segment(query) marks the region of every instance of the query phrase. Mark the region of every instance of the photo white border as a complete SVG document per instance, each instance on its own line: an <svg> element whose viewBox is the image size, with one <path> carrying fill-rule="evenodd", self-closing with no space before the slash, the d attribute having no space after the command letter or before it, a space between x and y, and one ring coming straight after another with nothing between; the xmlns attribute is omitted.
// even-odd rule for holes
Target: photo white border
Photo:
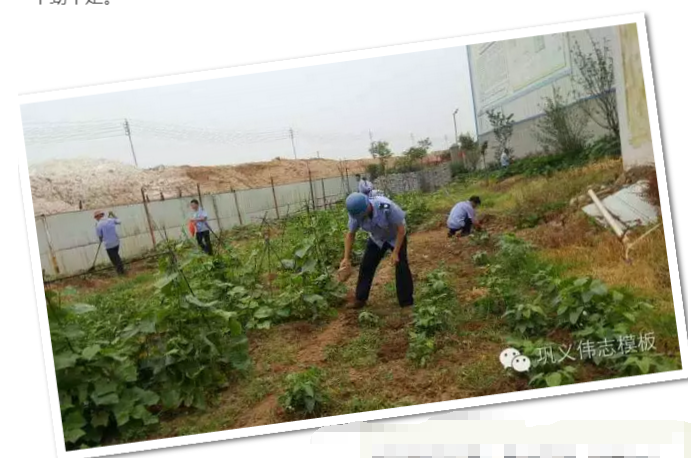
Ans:
<svg viewBox="0 0 691 458"><path fill-rule="evenodd" d="M658 182L679 342L683 369L678 371L589 382L557 387L523 391L367 412L231 430L67 452L65 448L52 351L31 193L26 152L19 159L21 186L27 228L48 387L56 446L59 457L96 457L202 443L321 427L338 424L428 413L555 396L662 382L688 378L686 331L682 296L673 231L672 220L657 113L646 27L644 13L541 26L462 37L295 59L219 70L195 72L184 74L25 95L19 97L19 104L26 104L190 82L363 59L547 34L637 23L651 131Z"/></svg>

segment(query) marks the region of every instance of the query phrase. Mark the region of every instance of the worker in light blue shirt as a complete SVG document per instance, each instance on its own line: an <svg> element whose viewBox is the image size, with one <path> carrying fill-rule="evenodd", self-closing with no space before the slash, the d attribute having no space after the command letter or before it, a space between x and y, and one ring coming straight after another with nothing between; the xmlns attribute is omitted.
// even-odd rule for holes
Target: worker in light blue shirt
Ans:
<svg viewBox="0 0 691 458"><path fill-rule="evenodd" d="M481 201L478 196L472 196L469 200L457 203L452 209L447 220L448 234L448 238L452 237L459 232L461 237L469 235L474 224L479 227L479 225L476 220L475 209L480 205Z"/></svg>
<svg viewBox="0 0 691 458"><path fill-rule="evenodd" d="M94 217L97 221L96 228L96 233L99 240L103 245L111 262L119 275L124 275L124 266L122 260L119 255L119 250L120 240L116 230L116 226L120 225L120 222L111 211L106 219L104 216L106 214L100 210L94 211Z"/></svg>
<svg viewBox="0 0 691 458"><path fill-rule="evenodd" d="M504 168L508 167L510 164L509 156L507 151L505 148L500 156L500 159L501 167Z"/></svg>
<svg viewBox="0 0 691 458"><path fill-rule="evenodd" d="M369 233L369 237L360 267L355 296L355 308L364 308L368 299L375 272L381 260L388 251L392 251L391 260L395 267L396 288L398 300L401 307L413 306L413 278L408 264L405 213L400 207L386 197L377 197L369 198L362 193L351 193L346 200L346 206L349 216L348 231L345 237L345 248L344 257L341 263L341 268L350 265L350 256L356 232L361 229Z"/></svg>
<svg viewBox="0 0 691 458"><path fill-rule="evenodd" d="M359 174L357 174L356 177L358 181L358 192L363 194L367 196L369 196L372 190L372 183L368 181L366 177Z"/></svg>
<svg viewBox="0 0 691 458"><path fill-rule="evenodd" d="M208 215L203 209L199 207L199 200L193 199L190 204L193 214L191 219L195 224L195 234L197 242L203 251L212 256L212 248L210 236L210 228L207 221Z"/></svg>

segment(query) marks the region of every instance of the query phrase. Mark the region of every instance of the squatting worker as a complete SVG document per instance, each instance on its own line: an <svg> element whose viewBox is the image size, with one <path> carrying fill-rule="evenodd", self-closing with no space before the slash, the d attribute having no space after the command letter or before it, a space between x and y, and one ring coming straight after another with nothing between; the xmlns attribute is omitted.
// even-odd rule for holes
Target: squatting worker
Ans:
<svg viewBox="0 0 691 458"><path fill-rule="evenodd" d="M106 219L105 214L101 209L94 212L94 217L97 221L96 228L96 232L97 236L104 247L111 262L119 275L124 274L124 268L123 263L119 255L119 250L120 240L115 226L120 225L120 222L111 211Z"/></svg>
<svg viewBox="0 0 691 458"><path fill-rule="evenodd" d="M401 208L390 200L382 196L370 198L361 193L351 193L346 200L346 207L349 215L348 232L345 238L345 248L344 257L341 263L341 268L350 265L350 256L356 232L361 229L369 233L369 237L360 267L355 296L355 308L364 308L368 299L374 275L381 260L388 250L392 250L391 261L395 266L396 287L398 300L401 307L413 306L413 281L407 258L407 244L405 214Z"/></svg>
<svg viewBox="0 0 691 458"><path fill-rule="evenodd" d="M356 176L358 180L358 192L367 195L365 196L369 196L372 190L372 183L368 181L366 176L362 176L358 174Z"/></svg>
<svg viewBox="0 0 691 458"><path fill-rule="evenodd" d="M207 221L208 215L204 210L199 207L199 200L193 199L190 204L193 213L191 221L195 222L196 229L195 233L196 239L199 245L204 252L212 256L212 248L210 236L210 229Z"/></svg>
<svg viewBox="0 0 691 458"><path fill-rule="evenodd" d="M475 210L481 203L479 196L472 196L469 200L457 203L452 209L447 220L448 233L448 237L452 237L459 232L461 237L469 235L474 224L479 227L479 225L476 220Z"/></svg>

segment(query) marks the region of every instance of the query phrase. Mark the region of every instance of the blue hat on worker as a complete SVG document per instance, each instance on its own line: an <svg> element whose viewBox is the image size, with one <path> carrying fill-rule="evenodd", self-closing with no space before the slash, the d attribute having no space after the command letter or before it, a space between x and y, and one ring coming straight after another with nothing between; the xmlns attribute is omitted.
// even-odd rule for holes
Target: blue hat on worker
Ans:
<svg viewBox="0 0 691 458"><path fill-rule="evenodd" d="M367 210L369 202L368 198L364 194L357 192L350 194L346 199L346 208L349 214L354 217L358 217L363 215Z"/></svg>

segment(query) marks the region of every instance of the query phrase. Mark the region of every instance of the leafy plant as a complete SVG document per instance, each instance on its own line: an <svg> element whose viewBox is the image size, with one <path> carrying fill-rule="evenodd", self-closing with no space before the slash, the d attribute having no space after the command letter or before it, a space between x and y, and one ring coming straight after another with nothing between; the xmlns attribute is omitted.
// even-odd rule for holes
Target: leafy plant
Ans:
<svg viewBox="0 0 691 458"><path fill-rule="evenodd" d="M542 297L540 296L530 302L523 302L516 304L511 304L507 306L506 311L503 316L512 328L522 334L528 334L535 335L547 328L548 320L547 314L542 303Z"/></svg>
<svg viewBox="0 0 691 458"><path fill-rule="evenodd" d="M556 370L552 372L541 372L534 375L529 381L529 385L536 388L545 387L551 387L570 384L574 383L575 379L576 368L572 366L565 366L564 368Z"/></svg>
<svg viewBox="0 0 691 458"><path fill-rule="evenodd" d="M378 316L368 311L364 311L359 314L358 319L359 324L364 327L376 327L380 324L380 320Z"/></svg>
<svg viewBox="0 0 691 458"><path fill-rule="evenodd" d="M615 366L616 370L623 376L643 375L646 374L677 370L681 368L674 359L659 354L633 354L621 359Z"/></svg>
<svg viewBox="0 0 691 458"><path fill-rule="evenodd" d="M477 253L475 253L472 257L473 263L478 266L485 266L489 263L489 259L488 255L486 251L481 251Z"/></svg>
<svg viewBox="0 0 691 458"><path fill-rule="evenodd" d="M323 414L328 402L328 398L323 391L321 387L321 379L322 375L318 368L312 367L307 370L302 372L288 374L285 380L285 391L278 400L280 404L288 415L294 416L300 418L305 418L317 416Z"/></svg>
<svg viewBox="0 0 691 458"><path fill-rule="evenodd" d="M562 153L568 156L582 155L589 140L589 136L586 130L587 124L587 118L581 111L576 108L568 106L565 99L556 87L553 87L553 93L551 97L545 98L544 111L544 116L537 121L535 136L539 143L548 151Z"/></svg>
<svg viewBox="0 0 691 458"><path fill-rule="evenodd" d="M438 269L429 273L422 287L419 300L413 311L413 328L409 334L409 344L408 357L420 366L424 366L429 360L435 349L434 335L448 328L450 324L457 302L455 293L446 280L447 274L444 270Z"/></svg>
<svg viewBox="0 0 691 458"><path fill-rule="evenodd" d="M509 147L509 142L512 135L514 122L512 113L507 116L502 111L491 110L486 113L493 130L493 133L497 142L495 149L495 160L498 164L501 154L505 151L511 160L513 153L513 149Z"/></svg>
<svg viewBox="0 0 691 458"><path fill-rule="evenodd" d="M435 343L434 338L430 337L424 332L420 332L410 331L409 336L409 345L407 355L407 357L415 363L419 367L425 367L429 362L435 350Z"/></svg>
<svg viewBox="0 0 691 458"><path fill-rule="evenodd" d="M396 201L406 213L405 217L408 230L412 232L418 229L426 223L428 222L432 213L428 203L428 199L420 192L408 192L396 196Z"/></svg>
<svg viewBox="0 0 691 458"><path fill-rule="evenodd" d="M609 46L608 40L604 39L602 43L596 42L591 35L590 40L593 52L587 54L583 52L577 40L573 40L573 55L574 63L578 71L573 77L576 87L580 88L578 94L579 98L592 98L592 109L588 102L579 104L582 110L596 123L602 127L608 129L610 136L619 138L619 123L616 100L614 69L614 65Z"/></svg>

